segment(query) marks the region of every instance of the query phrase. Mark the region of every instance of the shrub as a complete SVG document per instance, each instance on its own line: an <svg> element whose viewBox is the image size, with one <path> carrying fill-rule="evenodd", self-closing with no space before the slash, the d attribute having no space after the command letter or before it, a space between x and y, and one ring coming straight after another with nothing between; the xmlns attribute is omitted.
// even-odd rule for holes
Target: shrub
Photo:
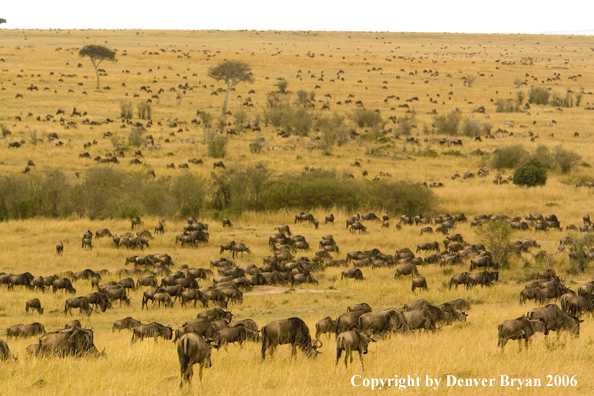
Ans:
<svg viewBox="0 0 594 396"><path fill-rule="evenodd" d="M539 105L544 105L548 104L550 95L548 90L544 88L540 87L532 87L529 91L528 93L529 103L531 103Z"/></svg>
<svg viewBox="0 0 594 396"><path fill-rule="evenodd" d="M495 101L496 108L496 112L501 113L506 113L517 112L521 111L518 105L514 103L512 99L502 99L500 98Z"/></svg>
<svg viewBox="0 0 594 396"><path fill-rule="evenodd" d="M238 110L233 113L233 116L235 120L235 124L239 126L240 130L243 130L245 125L247 124L249 117L248 113L246 111L242 110Z"/></svg>
<svg viewBox="0 0 594 396"><path fill-rule="evenodd" d="M520 88L524 83L524 80L520 79L521 78L517 78L514 80L514 84L516 88Z"/></svg>
<svg viewBox="0 0 594 396"><path fill-rule="evenodd" d="M307 105L308 101L308 95L307 91L303 90L298 90L297 93L298 102L303 106Z"/></svg>
<svg viewBox="0 0 594 396"><path fill-rule="evenodd" d="M464 82L464 86L465 85L468 87L472 87L472 86L476 80L476 75L472 74L468 74L463 78Z"/></svg>
<svg viewBox="0 0 594 396"><path fill-rule="evenodd" d="M576 93L575 94L575 106L578 107L579 107L583 96L584 92L582 88L580 88L580 90Z"/></svg>
<svg viewBox="0 0 594 396"><path fill-rule="evenodd" d="M460 111L454 110L444 115L434 115L433 117L435 128L437 129L437 133L441 134L450 135L458 135L458 130L462 116Z"/></svg>
<svg viewBox="0 0 594 396"><path fill-rule="evenodd" d="M525 98L525 92L520 90L519 89L516 93L516 99L518 106L520 106L522 105Z"/></svg>
<svg viewBox="0 0 594 396"><path fill-rule="evenodd" d="M554 168L555 164L555 160L551 152L548 147L543 145L539 145L536 149L534 155L538 160L545 168L550 169Z"/></svg>
<svg viewBox="0 0 594 396"><path fill-rule="evenodd" d="M129 120L133 118L133 107L131 102L129 101L121 101L120 104L120 117L123 119Z"/></svg>
<svg viewBox="0 0 594 396"><path fill-rule="evenodd" d="M536 159L532 159L516 169L513 176L513 183L520 186L534 187L535 186L545 186L547 178L547 173L545 168Z"/></svg>
<svg viewBox="0 0 594 396"><path fill-rule="evenodd" d="M551 96L551 101L550 99L549 103L551 106L562 107L573 107L575 100L573 91L569 90L567 90L565 96L557 92L553 92Z"/></svg>
<svg viewBox="0 0 594 396"><path fill-rule="evenodd" d="M522 164L527 160L528 154L524 148L520 145L515 145L497 149L493 151L492 166L497 169L512 169L517 167Z"/></svg>
<svg viewBox="0 0 594 396"><path fill-rule="evenodd" d="M287 93L288 81L285 79L279 79L275 85L279 90L280 93L285 94Z"/></svg>
<svg viewBox="0 0 594 396"><path fill-rule="evenodd" d="M2 133L2 137L5 138L10 135L11 135L12 132L5 126L4 125L0 125L0 128Z"/></svg>
<svg viewBox="0 0 594 396"><path fill-rule="evenodd" d="M209 157L214 158L224 158L226 155L226 148L228 141L227 137L220 134L210 129L205 129L205 139L208 149L208 153Z"/></svg>
<svg viewBox="0 0 594 396"><path fill-rule="evenodd" d="M572 151L564 149L561 145L555 147L553 154L554 159L563 174L567 174L573 168L581 161L581 156L578 154Z"/></svg>
<svg viewBox="0 0 594 396"><path fill-rule="evenodd" d="M199 116L201 119L204 128L210 128L212 127L212 123L214 119L213 115L210 113L202 111L203 112L200 112Z"/></svg>
<svg viewBox="0 0 594 396"><path fill-rule="evenodd" d="M354 123L361 128L368 127L368 128L383 127L384 121L383 121L380 113L373 110L369 110L360 108L353 111L350 116Z"/></svg>
<svg viewBox="0 0 594 396"><path fill-rule="evenodd" d="M416 120L416 113L417 112L413 111L398 119L398 127L395 132L395 137L397 138L402 135L406 136L410 135Z"/></svg>
<svg viewBox="0 0 594 396"><path fill-rule="evenodd" d="M462 127L462 132L464 136L472 137L473 138L480 135L481 129L481 125L474 120L472 116L468 116L464 121Z"/></svg>
<svg viewBox="0 0 594 396"><path fill-rule="evenodd" d="M141 127L134 127L129 134L128 138L128 142L129 146L139 147L143 144L144 140L144 137L145 129Z"/></svg>
<svg viewBox="0 0 594 396"><path fill-rule="evenodd" d="M330 155L332 146L337 143L339 146L345 143L346 139L348 139L348 131L344 124L344 118L336 113L330 116L320 116L316 121L316 128L321 132L320 141L321 146L320 147L324 152L325 155Z"/></svg>
<svg viewBox="0 0 594 396"><path fill-rule="evenodd" d="M150 102L141 102L137 104L138 116L141 119L151 120L152 118L152 106Z"/></svg>
<svg viewBox="0 0 594 396"><path fill-rule="evenodd" d="M510 265L510 259L516 250L516 248L512 241L513 230L508 222L504 220L500 220L498 221L490 222L481 225L475 229L475 234L479 243L484 244L487 251L490 251L494 262L498 264L503 269L509 269Z"/></svg>
<svg viewBox="0 0 594 396"><path fill-rule="evenodd" d="M589 265L592 259L586 253L594 241L594 235L590 234L586 234L583 238L578 238L577 235L572 235L574 242L570 247L570 267L568 270L569 273L576 274L585 272Z"/></svg>
<svg viewBox="0 0 594 396"><path fill-rule="evenodd" d="M264 117L267 124L269 123L278 128L282 128L289 134L296 134L302 136L307 136L313 125L313 118L306 108L302 107L293 108L288 101L282 99L275 95L269 95L267 107L264 112Z"/></svg>

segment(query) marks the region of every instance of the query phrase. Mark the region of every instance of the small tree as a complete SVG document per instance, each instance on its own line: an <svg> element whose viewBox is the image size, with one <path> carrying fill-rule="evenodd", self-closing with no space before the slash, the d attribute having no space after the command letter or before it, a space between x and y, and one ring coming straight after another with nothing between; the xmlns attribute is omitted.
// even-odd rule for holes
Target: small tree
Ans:
<svg viewBox="0 0 594 396"><path fill-rule="evenodd" d="M100 79L99 66L102 61L107 60L112 62L116 62L115 52L103 46L95 45L88 45L79 50L79 56L84 57L89 57L95 69L97 80L97 89L101 88L100 87Z"/></svg>
<svg viewBox="0 0 594 396"><path fill-rule="evenodd" d="M133 107L131 102L129 101L121 101L120 104L120 112L121 118L128 120L132 119L133 115Z"/></svg>
<svg viewBox="0 0 594 396"><path fill-rule="evenodd" d="M543 166L539 161L535 159L531 159L530 161L516 169L513 176L513 183L520 186L534 187L535 186L545 186L547 178L547 174L546 170Z"/></svg>
<svg viewBox="0 0 594 396"><path fill-rule="evenodd" d="M531 103L539 105L544 105L548 104L550 95L547 89L540 87L533 87L529 90L528 95L528 99L529 103Z"/></svg>
<svg viewBox="0 0 594 396"><path fill-rule="evenodd" d="M285 94L287 93L287 89L288 85L289 84L287 80L283 78L284 79L281 79L274 85L278 88L280 93Z"/></svg>
<svg viewBox="0 0 594 396"><path fill-rule="evenodd" d="M560 168L562 173L566 174L581 161L581 156L573 151L564 149L561 145L555 147L553 154L555 161Z"/></svg>
<svg viewBox="0 0 594 396"><path fill-rule="evenodd" d="M458 128L460 124L462 116L460 111L456 110L452 110L452 111L445 115L434 115L433 118L434 124L439 134L452 135L458 135Z"/></svg>
<svg viewBox="0 0 594 396"><path fill-rule="evenodd" d="M464 82L464 86L465 85L468 87L472 87L473 84L476 80L476 76L472 74L468 74L463 78Z"/></svg>
<svg viewBox="0 0 594 396"><path fill-rule="evenodd" d="M496 263L503 269L509 269L511 254L516 251L515 245L512 243L511 238L513 234L513 230L508 222L503 220L493 222L489 222L476 228L475 232L478 242L485 245L486 249L491 252L493 260Z"/></svg>
<svg viewBox="0 0 594 396"><path fill-rule="evenodd" d="M226 60L210 68L209 67L208 76L218 81L224 81L227 86L222 112L222 116L225 117L227 110L228 99L231 89L240 83L243 82L253 83L253 79L250 66L244 62Z"/></svg>

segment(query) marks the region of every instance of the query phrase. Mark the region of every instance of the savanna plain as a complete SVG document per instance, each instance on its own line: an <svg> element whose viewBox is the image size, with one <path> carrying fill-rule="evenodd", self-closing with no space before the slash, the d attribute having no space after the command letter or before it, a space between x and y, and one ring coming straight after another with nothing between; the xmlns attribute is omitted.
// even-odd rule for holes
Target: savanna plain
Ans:
<svg viewBox="0 0 594 396"><path fill-rule="evenodd" d="M497 346L497 326L539 306L532 300L520 306L519 293L536 272L552 268L571 291L592 280L591 262L570 260L571 246L559 250L561 237L586 238L579 249L589 250L587 232L565 229L569 225L582 226L585 214L592 213L593 115L594 53L588 36L253 31L21 30L0 29L0 159L1 195L0 272L48 276L68 271L105 270L100 284L120 280L116 273L132 255L167 253L174 259L173 272L183 266L209 269L211 260L232 255L218 248L229 241L243 242L251 251L233 259L238 266L262 265L265 257L272 256L268 241L279 225L289 224L293 235L304 235L312 249L294 254L313 258L322 237L331 234L340 250L332 259L344 259L347 252L377 249L392 256L399 249L437 241L443 251L443 233L421 233L421 225L398 224L402 215L432 217L464 213L468 222L457 222L449 234L460 233L470 245L481 242L472 221L477 215L556 215L562 226L538 232L531 221L527 230L513 230L511 240L536 240L541 247L513 254L491 287L449 288L450 277L468 270L470 263L417 265L429 289L411 291L411 276L394 277L395 267L361 267L365 280L341 279L342 266L313 271L317 284L258 286L243 291L243 304L228 304L235 320L251 318L260 326L289 316L303 319L314 337L317 320L337 317L351 305L366 302L377 312L423 298L435 306L461 297L471 304L466 321L443 325L439 331L374 336L362 369L357 355L348 368L336 360L336 336L321 335L320 356L311 360L300 351L292 359L289 345L278 346L274 357L261 361L261 343L250 342L212 351L212 366L180 391L180 369L175 342L147 339L131 344L131 330L111 331L114 321L130 316L144 323L157 322L175 329L206 309L192 306L140 309L144 288L128 292L131 303L88 315L64 315L64 302L73 295L0 285L0 336L19 360L0 362L1 395L180 395L326 395L371 393L370 388L351 386L351 378L421 377L421 386L399 390L394 387L373 392L402 392L424 394L593 394L594 319L583 313L579 337L536 334L528 351L518 352L515 340L502 352ZM25 349L39 337L7 339L5 329L19 323L41 322L47 331L55 331L74 318L93 330L95 345L106 357L28 357ZM81 247L83 233L106 228L119 235L129 231L135 215L144 222L133 232L148 229L154 237L144 251L116 247L110 238L92 238L92 251ZM240 82L229 94L228 115L220 117L227 85L208 76L209 69L227 59L249 64L254 82ZM283 181L310 187L317 177L359 189L315 201L278 192ZM544 165L548 177L544 186L526 187L507 182L516 167L534 157ZM191 215L208 225L209 240L195 248L175 243ZM91 43L115 50L117 62L102 61L99 90L92 62L77 52ZM398 204L400 197L360 198L378 186L392 186L402 181L411 197ZM389 214L387 228L378 220L362 221L366 232L350 232L344 222L355 214ZM462 378L497 378L493 387L445 386L446 375ZM500 387L499 376L541 379L541 387ZM575 376L576 384L547 387L547 376ZM73 281L77 297L93 292L89 279ZM25 301L39 298L45 313L25 314ZM311 212L320 227L308 222L294 223L296 213ZM443 379L437 390L424 385L425 376ZM496 162L502 152L519 154L513 162ZM117 163L92 160L122 151ZM150 115L141 120L137 110L149 101ZM164 234L153 235L158 221L164 219ZM548 93L547 101L537 104L536 91ZM562 166L562 153L571 158L568 169ZM65 250L60 256L54 247L62 240ZM221 142L223 152L212 151L215 140ZM200 287L211 286L211 278L199 281ZM222 218L229 218L233 227L223 227ZM170 189L171 194L157 195L159 189ZM332 212L335 224L323 221ZM223 160L225 169L212 165Z"/></svg>

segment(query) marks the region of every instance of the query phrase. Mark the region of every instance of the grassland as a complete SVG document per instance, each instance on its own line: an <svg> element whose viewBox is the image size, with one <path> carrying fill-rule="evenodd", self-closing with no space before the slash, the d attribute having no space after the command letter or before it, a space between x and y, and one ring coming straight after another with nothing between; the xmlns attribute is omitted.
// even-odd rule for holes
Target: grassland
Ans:
<svg viewBox="0 0 594 396"><path fill-rule="evenodd" d="M581 154L583 163L593 164L590 108L594 81L590 38L577 36L481 35L243 31L30 31L0 30L0 123L12 131L0 148L0 176L21 172L29 159L37 164L31 172L60 167L75 181L74 174L98 165L77 155L84 151L103 156L115 147L102 133L110 131L126 137L131 127L120 128L119 102L128 99L135 104L164 89L153 102L153 127L149 130L162 150L144 150L142 170L154 169L158 177L180 174L181 170L165 168L168 162L182 163L193 157L205 159L203 166L190 166L190 171L209 177L213 160L208 158L202 127L190 123L198 110L219 114L223 97L210 94L222 86L206 77L208 67L225 58L250 62L256 82L240 85L232 94L229 109L237 113L244 98L251 96L255 107L243 108L255 122L278 78L287 78L290 90L316 91L316 115L327 102L332 110L347 116L356 106L336 105L352 94L369 109L380 109L383 118L406 116L405 102L417 112L418 149L390 135L389 149L379 156L365 154L383 143L356 140L332 149L330 157L311 147L311 137L282 139L268 126L259 133L246 131L230 138L226 164L241 165L263 162L275 173L302 172L305 166L351 172L358 178L367 169L370 178L387 171L393 180L443 182L446 186L434 190L439 199L439 213L556 214L564 225L581 223L581 217L590 211L591 189L573 187L576 180L592 178L590 167L579 166L568 175L552 170L546 186L532 189L492 185L492 177L450 180L453 172L475 171L489 161L470 153L479 148L487 153L509 144L521 144L531 152L539 145L560 145ZM350 386L353 374L371 377L415 376L475 378L506 376L540 378L545 386L547 375L577 375L578 387L521 389L522 394L592 394L594 377L590 369L594 331L591 317L585 318L579 340L563 336L560 341L535 338L531 351L517 355L515 342L502 355L496 347L497 325L533 308L518 306L518 295L528 274L541 268L527 255L516 262L493 288L448 290L445 284L453 274L465 271L467 264L453 269L427 266L420 269L431 290L412 294L409 279L394 280L392 269L364 270L366 282L341 281L338 268L316 274L320 284L274 294L246 294L244 305L231 307L237 319L252 318L259 324L298 315L312 328L317 319L342 313L350 304L366 301L377 311L423 297L435 304L462 297L474 303L466 323L447 327L438 333L395 337L372 344L364 373L356 361L352 367L334 366L334 339L323 338L322 355L314 362L300 355L293 361L286 346L278 349L275 359L261 363L258 344L213 352L213 367L206 370L202 384L195 378L191 391L178 391L179 367L173 343L161 341L130 344L130 332L111 333L112 322L130 315L144 322L155 321L177 327L197 314L196 308L140 311L141 291L132 292L132 304L80 320L94 329L97 348L106 350L108 359L26 359L24 350L34 339L9 341L10 350L19 355L18 363L0 363L0 384L3 395L64 395L229 394L288 395L354 394L371 391ZM91 221L85 218L37 219L3 222L0 241L0 271L48 275L67 270L118 270L132 252L115 249L108 239L94 241L93 251L84 253L77 242L84 231L108 228L117 234L130 228L127 220ZM178 265L207 267L210 260L219 257L218 244L232 240L244 242L253 252L237 260L238 265L257 264L268 254L267 238L279 224L292 224L294 212L237 214L230 230L209 218L211 241L196 250L174 246L174 235L182 229L183 221L167 219L165 235L151 240L151 253L169 252ZM316 245L322 235L333 233L342 253L376 247L385 252L442 238L420 235L417 227L381 229L379 223L369 222L369 233L354 236L341 227L349 214L335 208L336 226L295 225L292 230ZM42 322L48 330L61 328L68 319L61 312L66 296L1 289L0 294L0 330L17 323ZM423 124L431 125L431 109L443 114L456 109L520 136L473 142L465 137L463 148L443 147L422 132ZM489 99L514 98L518 89L527 91L532 84L560 91L585 89L580 107L532 106L529 112L498 114ZM101 65L108 71L97 91L91 62L77 57L78 50L87 44L101 44L117 50L118 63ZM515 388L447 388L442 385L437 391L422 387L415 394L496 394L518 392ZM535 233L518 231L514 239L536 238L544 250L553 254L564 232ZM576 275L567 274L568 254L558 253L556 270L574 290L578 282L592 279L591 271ZM273 146L291 146L291 151L264 150L262 154L250 154L248 144L261 135ZM66 110L65 119L77 121L77 127L66 129L57 122L37 120L60 109ZM42 317L25 317L25 300L39 297L46 311ZM31 132L37 130L40 136L56 131L65 145L29 141ZM69 115L74 106L93 122L113 118L114 123L90 126ZM455 230L474 243L474 232L465 224ZM77 296L91 293L89 282L77 282ZM62 258L55 255L54 244L68 238ZM473 87L464 86L462 76L477 74ZM7 149L8 142L27 140L20 149ZM433 148L439 155L434 158L415 154ZM187 83L194 89L184 92L169 89ZM491 118L472 112L483 105ZM522 134L530 131L540 136L533 142ZM150 228L158 219L145 217L145 228ZM460 150L463 157L442 154L453 149ZM85 151L82 144L95 139L98 143ZM124 161L119 169L138 170ZM515 79L528 80L519 88L514 87ZM140 86L151 86L152 95L140 90ZM351 168L352 161L361 161L362 168ZM508 120L516 121L514 129L503 124ZM180 143L179 139L194 139L195 143ZM401 98L383 101L389 94ZM342 69L344 82L335 76ZM317 210L316 219L328 212ZM33 83L39 91L26 90ZM404 102L415 95L419 101Z"/></svg>

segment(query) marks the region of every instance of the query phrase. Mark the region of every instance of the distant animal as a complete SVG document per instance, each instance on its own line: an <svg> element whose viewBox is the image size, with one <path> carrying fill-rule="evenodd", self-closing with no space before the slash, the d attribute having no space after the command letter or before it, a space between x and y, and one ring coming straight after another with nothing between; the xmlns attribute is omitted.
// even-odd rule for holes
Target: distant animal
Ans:
<svg viewBox="0 0 594 396"><path fill-rule="evenodd" d="M171 340L173 336L173 329L168 326L164 326L158 323L153 322L148 324L138 326L133 328L133 334L131 342L133 343L140 339L141 340L147 337L153 337L156 343L158 337L161 337L167 340Z"/></svg>
<svg viewBox="0 0 594 396"><path fill-rule="evenodd" d="M336 365L337 365L343 351L345 352L344 363L346 368L349 356L351 364L353 360L352 354L353 350L359 353L362 369L364 369L362 354L367 354L369 342L376 342L375 340L360 332L357 328L353 328L353 329L343 332L338 335L336 340L337 344L337 350Z"/></svg>
<svg viewBox="0 0 594 396"><path fill-rule="evenodd" d="M25 307L27 316L29 314L29 310L37 310L39 314L43 314L43 309L41 306L40 300L36 298L34 299L28 300L26 303L26 307Z"/></svg>

